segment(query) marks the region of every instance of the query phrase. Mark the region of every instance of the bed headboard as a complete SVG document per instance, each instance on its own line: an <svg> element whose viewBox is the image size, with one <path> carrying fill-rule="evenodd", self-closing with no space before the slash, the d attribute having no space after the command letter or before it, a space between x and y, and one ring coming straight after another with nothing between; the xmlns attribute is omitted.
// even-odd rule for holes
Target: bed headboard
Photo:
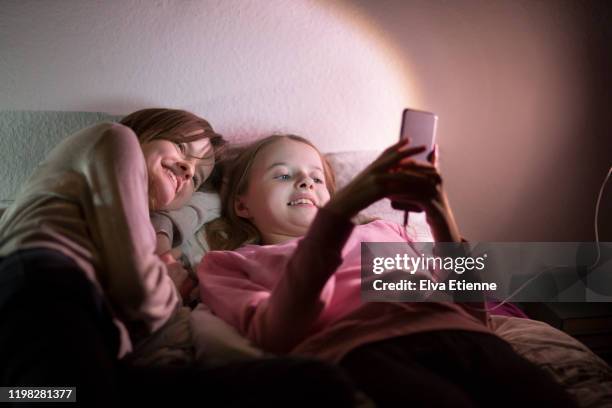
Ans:
<svg viewBox="0 0 612 408"><path fill-rule="evenodd" d="M100 121L116 121L121 117L98 112L26 111L0 111L0 150L2 154L2 162L0 166L0 207L5 207L13 200L21 185L32 172L34 168L57 143L65 137L78 130Z"/></svg>
<svg viewBox="0 0 612 408"><path fill-rule="evenodd" d="M0 215L5 207L11 203L21 186L36 166L55 145L64 138L80 129L101 121L117 121L122 117L99 112L23 111L0 111L0 148L2 152L2 162L0 166ZM342 187L363 168L376 158L379 152L375 151L346 151L326 154L336 173L338 187ZM400 223L403 219L402 213L391 209L389 200L381 200L362 212L365 217L377 217ZM413 213L410 219L409 233L416 241L432 241L431 233L422 213ZM201 256L201 251L195 252Z"/></svg>

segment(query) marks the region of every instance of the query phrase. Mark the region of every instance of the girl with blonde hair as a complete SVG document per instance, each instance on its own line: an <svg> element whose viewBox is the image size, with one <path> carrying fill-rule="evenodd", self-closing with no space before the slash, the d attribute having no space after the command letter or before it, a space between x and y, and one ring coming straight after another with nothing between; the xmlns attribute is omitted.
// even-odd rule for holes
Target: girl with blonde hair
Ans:
<svg viewBox="0 0 612 408"><path fill-rule="evenodd" d="M429 155L430 163L416 162L410 157L424 151L424 147L411 147L405 139L390 147L344 188L334 194L333 174L321 153L308 140L294 136L273 136L256 142L242 150L229 164L222 196L224 224L212 231L214 245L221 250L209 252L198 267L201 300L215 313L264 350L275 353L316 357L340 365L363 391L382 407L406 404L417 406L519 406L525 402L542 403L547 406L575 406L564 390L545 373L514 353L510 345L495 335L489 327L487 314L464 304L444 302L362 302L361 297L361 242L407 242L409 238L401 226L380 220L357 226L350 222L352 218L375 201L388 197L423 210L437 242L462 242L437 166L436 150Z"/></svg>

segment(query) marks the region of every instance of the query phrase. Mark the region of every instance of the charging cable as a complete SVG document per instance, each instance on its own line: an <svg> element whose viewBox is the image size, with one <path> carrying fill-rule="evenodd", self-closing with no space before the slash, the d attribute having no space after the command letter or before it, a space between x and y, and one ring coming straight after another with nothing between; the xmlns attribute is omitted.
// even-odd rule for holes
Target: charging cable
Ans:
<svg viewBox="0 0 612 408"><path fill-rule="evenodd" d="M601 252L598 227L599 210L605 187L612 173L612 168L611 166L600 188L599 194L596 203L594 225L595 237L597 252L597 256L594 263L586 268L591 271L597 266L601 258ZM495 310L507 303L512 298L527 286L531 282L547 271L561 267L567 267L572 265L555 265L541 271L533 277L528 280L497 305L491 308L475 308L468 305L465 306L473 310L480 311L490 312Z"/></svg>

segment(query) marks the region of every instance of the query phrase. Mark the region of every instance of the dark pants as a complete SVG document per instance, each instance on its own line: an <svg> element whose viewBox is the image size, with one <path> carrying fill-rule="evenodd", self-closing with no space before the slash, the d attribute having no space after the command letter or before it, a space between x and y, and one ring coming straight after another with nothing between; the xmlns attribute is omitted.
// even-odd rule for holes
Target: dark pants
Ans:
<svg viewBox="0 0 612 408"><path fill-rule="evenodd" d="M415 407L518 407L523 406L546 407L577 407L576 403L550 375L516 354L508 343L492 334L454 330L446 330L416 334L386 340L362 346L348 353L340 363L358 387L371 397L379 407L396 407L401 400Z"/></svg>
<svg viewBox="0 0 612 408"><path fill-rule="evenodd" d="M139 368L129 367L117 361L118 331L112 323L111 316L102 298L73 261L58 252L42 249L18 251L0 261L0 386L77 386L77 401L88 406L140 406L146 403L196 404L204 406L313 406L320 405L352 406L354 391L350 382L340 369L320 362L305 359L285 358L247 361L210 369L191 367L169 368Z"/></svg>

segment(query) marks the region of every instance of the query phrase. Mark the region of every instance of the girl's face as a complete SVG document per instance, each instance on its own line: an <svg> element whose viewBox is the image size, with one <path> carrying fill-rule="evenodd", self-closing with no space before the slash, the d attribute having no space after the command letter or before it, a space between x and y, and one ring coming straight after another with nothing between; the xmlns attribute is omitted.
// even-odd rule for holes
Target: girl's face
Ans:
<svg viewBox="0 0 612 408"><path fill-rule="evenodd" d="M321 158L317 150L307 144L289 139L282 139L260 150L254 160L250 172L247 192L236 199L235 208L237 215L250 220L260 232L264 244L280 243L293 238L303 236L307 231L319 207L323 206L330 198L325 181Z"/></svg>
<svg viewBox="0 0 612 408"><path fill-rule="evenodd" d="M212 147L208 138L204 138L190 142L175 142L163 139L158 139L142 144L142 148L147 168L149 181L149 194L152 210L164 210L177 209L185 205L192 195L209 176L214 166L214 156L212 152Z"/></svg>

